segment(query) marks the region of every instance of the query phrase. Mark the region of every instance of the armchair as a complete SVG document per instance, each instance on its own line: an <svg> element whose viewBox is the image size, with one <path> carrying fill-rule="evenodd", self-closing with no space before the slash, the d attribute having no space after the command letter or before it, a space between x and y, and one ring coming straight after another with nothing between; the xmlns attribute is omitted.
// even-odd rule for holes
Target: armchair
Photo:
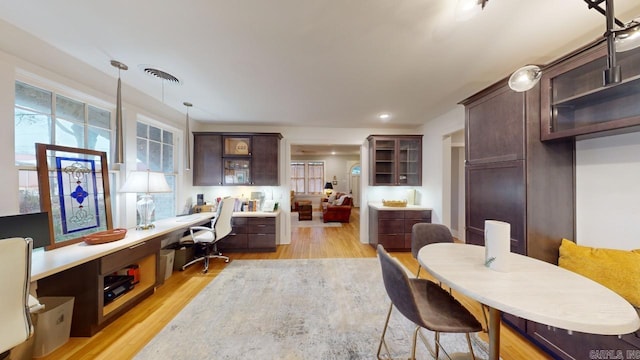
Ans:
<svg viewBox="0 0 640 360"><path fill-rule="evenodd" d="M352 204L352 199L351 195L345 194L341 194L335 202L335 205L329 202L325 203L322 203L323 209L323 223L332 222L349 222L351 212Z"/></svg>

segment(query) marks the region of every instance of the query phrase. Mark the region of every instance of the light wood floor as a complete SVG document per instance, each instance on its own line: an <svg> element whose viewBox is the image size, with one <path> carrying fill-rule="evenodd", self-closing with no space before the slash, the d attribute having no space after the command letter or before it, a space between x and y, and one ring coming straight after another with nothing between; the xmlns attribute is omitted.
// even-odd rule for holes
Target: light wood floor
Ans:
<svg viewBox="0 0 640 360"><path fill-rule="evenodd" d="M222 261L212 261L208 274L201 274L201 265L197 264L182 272L177 271L149 297L99 332L91 338L72 338L64 345L43 359L89 359L130 359L149 341L193 298L214 278L224 269L225 265ZM337 228L293 228L291 245L279 245L277 251L270 253L229 253L230 259L267 259L322 258L343 258L376 257L375 251L370 245L359 243L359 210L354 209L349 223ZM503 325L501 331L501 357L505 360L513 359L517 360L544 359L548 357L536 347L509 328ZM482 321L482 315L479 303L454 293L454 295ZM412 271L416 273L418 265L409 252L393 254ZM486 333L480 335L487 340Z"/></svg>

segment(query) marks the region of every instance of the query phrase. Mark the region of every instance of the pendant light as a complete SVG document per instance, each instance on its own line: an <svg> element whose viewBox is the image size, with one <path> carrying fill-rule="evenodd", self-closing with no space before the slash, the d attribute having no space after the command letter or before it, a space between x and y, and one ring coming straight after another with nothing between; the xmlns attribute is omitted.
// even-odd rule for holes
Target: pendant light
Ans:
<svg viewBox="0 0 640 360"><path fill-rule="evenodd" d="M124 163L124 148L123 129L122 110L121 87L121 80L120 76L121 70L128 70L127 65L115 60L111 60L110 64L118 69L117 94L116 105L116 114L115 143L116 147L115 150L114 163L120 164Z"/></svg>
<svg viewBox="0 0 640 360"><path fill-rule="evenodd" d="M186 108L186 122L185 145L185 167L186 171L191 169L190 150L190 136L191 138L189 123L189 108L193 106L190 102L185 102L183 103Z"/></svg>

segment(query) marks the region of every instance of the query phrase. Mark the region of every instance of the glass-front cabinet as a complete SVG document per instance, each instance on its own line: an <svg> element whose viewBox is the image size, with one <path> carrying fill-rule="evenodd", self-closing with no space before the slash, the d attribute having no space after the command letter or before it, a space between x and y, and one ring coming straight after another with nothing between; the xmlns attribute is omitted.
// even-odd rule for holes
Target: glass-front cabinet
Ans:
<svg viewBox="0 0 640 360"><path fill-rule="evenodd" d="M223 180L225 185L247 185L251 184L251 163L249 159L231 158L224 158L224 176Z"/></svg>
<svg viewBox="0 0 640 360"><path fill-rule="evenodd" d="M542 141L596 133L610 130L626 128L630 131L636 130L640 122L640 90L640 48L617 54L617 62L621 69L621 82L608 85L603 84L603 72L607 65L606 43L602 43L582 51L566 60L545 69L541 79L541 137Z"/></svg>
<svg viewBox="0 0 640 360"><path fill-rule="evenodd" d="M422 173L421 169L422 135L400 135L396 136L388 135L372 135L368 136L371 167L369 185L397 186L420 186Z"/></svg>

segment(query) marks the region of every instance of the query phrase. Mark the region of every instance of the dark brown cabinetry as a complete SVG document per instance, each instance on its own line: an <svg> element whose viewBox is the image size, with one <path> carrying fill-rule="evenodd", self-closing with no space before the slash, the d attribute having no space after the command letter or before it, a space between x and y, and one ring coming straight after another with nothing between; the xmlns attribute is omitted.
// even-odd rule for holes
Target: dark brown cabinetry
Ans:
<svg viewBox="0 0 640 360"><path fill-rule="evenodd" d="M634 131L640 124L640 60L640 48L617 54L617 60L622 72L622 82L603 86L603 71L607 65L607 54L606 43L602 42L592 45L545 69L541 81L541 139L548 140L590 134L594 136L606 134L610 131Z"/></svg>
<svg viewBox="0 0 640 360"><path fill-rule="evenodd" d="M275 186L280 185L279 172L279 150L281 134L211 133L194 133L194 155L193 184L197 186L216 185L252 185Z"/></svg>
<svg viewBox="0 0 640 360"><path fill-rule="evenodd" d="M278 242L279 226L279 214L274 217L234 217L232 220L232 233L226 238L220 241L218 248L222 251L253 251L257 252L264 251L275 251Z"/></svg>
<svg viewBox="0 0 640 360"><path fill-rule="evenodd" d="M105 256L38 280L38 296L75 296L73 316L71 323L71 336L92 336L107 324L154 292L157 283L158 259L162 238L155 238ZM138 265L139 277L139 282L130 290L107 304L104 303L104 277L133 264Z"/></svg>
<svg viewBox="0 0 640 360"><path fill-rule="evenodd" d="M464 101L466 112L466 229L466 243L484 245L484 220L497 220L507 222L511 225L511 251L531 256L557 265L559 243L563 237L572 238L574 233L573 188L573 139L550 143L541 143L540 138L540 88L536 87L525 93L517 93L510 90L504 80ZM524 333L527 327L526 320L505 314L504 319Z"/></svg>
<svg viewBox="0 0 640 360"><path fill-rule="evenodd" d="M537 87L525 93L517 93L510 90L504 80L463 101L466 111L466 240L470 243L484 245L484 220L499 220L511 223L512 252L528 255L552 263L557 263L557 251L561 239L573 237L574 212L573 183L573 139L550 143L541 143L540 138L540 89Z"/></svg>
<svg viewBox="0 0 640 360"><path fill-rule="evenodd" d="M381 210L370 205L369 210L369 242L371 246L376 247L379 243L387 250L392 251L411 251L411 232L414 224L422 222L431 223L431 210Z"/></svg>
<svg viewBox="0 0 640 360"><path fill-rule="evenodd" d="M370 162L371 168L369 180L369 185L398 186L422 186L422 165L421 161L422 149L422 135L383 136L379 135L371 135L367 138L369 142Z"/></svg>
<svg viewBox="0 0 640 360"><path fill-rule="evenodd" d="M222 136L218 134L194 133L193 179L193 185L204 186L213 186L222 185Z"/></svg>

